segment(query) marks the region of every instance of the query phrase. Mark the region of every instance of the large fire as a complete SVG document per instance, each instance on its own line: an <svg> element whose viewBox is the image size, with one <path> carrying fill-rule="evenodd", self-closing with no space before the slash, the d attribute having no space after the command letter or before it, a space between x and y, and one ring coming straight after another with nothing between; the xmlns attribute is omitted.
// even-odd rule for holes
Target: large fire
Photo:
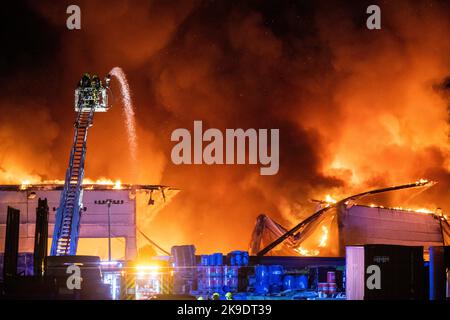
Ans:
<svg viewBox="0 0 450 320"><path fill-rule="evenodd" d="M337 202L338 201L334 199L331 195L327 194L324 201L329 204L333 204Z"/></svg>
<svg viewBox="0 0 450 320"><path fill-rule="evenodd" d="M109 186L113 189L117 189L119 190L123 188L121 180L116 180L114 181L110 179L104 178L97 179L95 180L87 178L84 178L82 184L85 189L91 189L95 185L105 186ZM41 181L37 180L37 181L24 180L20 182L20 190L25 190L33 185L40 185L51 184L60 185L64 184L64 180L45 180Z"/></svg>
<svg viewBox="0 0 450 320"><path fill-rule="evenodd" d="M121 187L117 180L138 184L163 184L179 188L183 191L147 225L145 231L160 243L195 243L199 253L246 249L257 215L265 213L287 226L293 226L315 210L309 199L321 199L329 193L328 202L372 188L398 184L424 177L439 181L438 185L409 199L375 199L374 203L391 206L450 210L450 145L448 139L448 77L450 73L450 11L448 2L382 1L383 26L381 30L369 31L364 26L366 9L351 2L317 1L317 5L304 6L299 2L281 2L276 12L257 2L222 1L219 10L200 1L145 1L130 5L123 1L109 1L107 6L96 1L80 0L79 4L87 14L83 16L83 32L74 38L65 33L65 22L59 14L66 10L64 1L29 2L29 10L16 9L32 15L31 23L46 21L43 25L24 26L19 18L11 28L17 32L17 45L5 46L2 51L8 58L7 73L0 80L0 183L29 185L64 178L72 140L74 83L82 72L91 71L103 74L119 63L127 75L135 104L136 133L140 142L135 159L130 155L120 100L103 117L96 117L87 142L86 175L94 182L106 176L110 187ZM280 128L280 171L275 177L261 177L253 165L208 165L177 166L172 163L170 134L174 129L189 127L195 119L212 128ZM320 227L315 244L319 250L323 231ZM313 256L315 248L304 247L305 252ZM118 97L119 87L112 82L112 90ZM25 42L34 36L37 41Z"/></svg>
<svg viewBox="0 0 450 320"><path fill-rule="evenodd" d="M328 226L323 225L315 231L313 235L313 243L309 243L308 247L305 247L305 245L301 245L293 250L297 251L301 256L319 256L321 253L321 249L326 248L328 244L330 230Z"/></svg>
<svg viewBox="0 0 450 320"><path fill-rule="evenodd" d="M316 226L310 234L305 237L307 241L303 241L299 246L293 249L301 256L318 256L322 254L324 249L326 250L333 243L329 243L330 235L330 228L332 219L322 221L320 225ZM367 207L398 211L415 213L416 214L423 214L432 215L448 222L448 216L442 212L440 208L433 210L426 208L407 208L398 206L394 207L389 207L381 205L377 205L372 203ZM329 207L337 203L336 197L327 194L322 202L320 203L325 204L325 207ZM421 179L416 182L417 185L424 185L429 183L429 180ZM348 205L350 203L346 201L344 204ZM355 201L352 205L358 204Z"/></svg>
<svg viewBox="0 0 450 320"><path fill-rule="evenodd" d="M323 225L320 229L322 231L319 234L319 240L316 246L309 248L305 248L302 246L298 246L300 247L293 249L296 251L302 256L318 256L320 253L320 248L325 248L327 245L329 230L329 228Z"/></svg>

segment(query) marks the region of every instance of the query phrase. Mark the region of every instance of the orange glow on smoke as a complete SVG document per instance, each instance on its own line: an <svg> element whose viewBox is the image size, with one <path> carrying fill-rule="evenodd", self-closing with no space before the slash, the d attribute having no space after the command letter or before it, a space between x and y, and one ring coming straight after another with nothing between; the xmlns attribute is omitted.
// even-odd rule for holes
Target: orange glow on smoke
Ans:
<svg viewBox="0 0 450 320"><path fill-rule="evenodd" d="M400 197L393 195L367 201L387 207L403 206L426 214L439 207L445 212L450 212L450 151L448 117L449 98L439 88L450 72L450 23L448 5L443 2L383 1L383 29L376 32L368 31L343 2L311 15L298 30L276 31L265 20L268 16L251 5L225 5L219 28L216 19L203 19L197 17L211 17L197 1L144 1L131 5L121 1L113 1L107 6L95 1L79 0L86 12L103 12L102 16L86 14L83 21L86 27L77 39L65 36L58 40L58 54L65 56L50 65L7 76L8 91L16 95L10 99L3 94L0 100L2 115L0 131L0 183L27 185L64 179L71 148L74 118L72 89L77 77L84 72L106 72L119 62L127 75L135 106L137 135L139 142L135 163L129 153L121 100L117 99L109 112L96 115L88 139L85 184L101 184L121 189L123 181L138 184L165 184L182 190L167 207L149 218L144 231L167 249L176 244L195 244L198 253L238 250L247 250L256 217L263 212L288 228L313 213L317 203L311 204L309 199L324 199L329 203L369 189L399 184L425 177L440 182L428 192ZM191 128L193 120L199 120L213 128L280 128L280 172L274 177L260 177L256 166L208 165L177 166L172 163L170 133L177 128ZM32 5L37 14L43 17L50 28L60 29L65 22L59 15L65 10L63 1ZM334 230L326 234L320 225L312 242L297 249L302 255L316 255L330 244ZM41 90L39 98L24 93L26 83L33 83L32 93ZM113 81L110 86L115 96L119 98L120 87ZM148 198L141 207L148 208Z"/></svg>

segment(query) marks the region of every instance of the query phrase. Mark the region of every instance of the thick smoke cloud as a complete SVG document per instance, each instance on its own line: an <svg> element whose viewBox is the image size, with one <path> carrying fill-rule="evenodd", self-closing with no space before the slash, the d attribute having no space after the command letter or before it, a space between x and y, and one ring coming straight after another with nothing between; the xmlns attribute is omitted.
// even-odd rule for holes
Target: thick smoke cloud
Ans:
<svg viewBox="0 0 450 320"><path fill-rule="evenodd" d="M68 159L74 115L72 111L74 84L85 70L105 74L114 66L120 65L128 75L136 110L139 145L137 163L131 164L119 98L109 113L96 115L89 139L86 174L91 179L106 177L132 183L167 184L184 190L153 220L146 233L164 246L194 242L199 251L246 249L256 216L263 212L288 226L312 212L311 198L322 198L329 193L338 197L372 188L429 178L440 182L437 186L421 194L407 204L450 209L446 194L450 186L447 96L441 83L450 73L450 6L442 2L395 1L379 3L382 9L382 30L370 31L365 28L367 3L319 1L315 3L242 1L118 1L77 1L82 11L82 30L70 31L65 28L67 2L40 1L14 7L13 11L26 18L26 24L10 17L4 35L12 43L3 53L0 107L2 114L0 137L0 178L4 184L23 179L63 179ZM277 176L260 176L258 166L174 166L170 160L172 130L182 127L192 129L193 120L203 120L204 127L225 128L280 128L280 170ZM139 175L133 175L132 165L138 166ZM117 83L112 90L118 94ZM12 31L18 36L9 38Z"/></svg>

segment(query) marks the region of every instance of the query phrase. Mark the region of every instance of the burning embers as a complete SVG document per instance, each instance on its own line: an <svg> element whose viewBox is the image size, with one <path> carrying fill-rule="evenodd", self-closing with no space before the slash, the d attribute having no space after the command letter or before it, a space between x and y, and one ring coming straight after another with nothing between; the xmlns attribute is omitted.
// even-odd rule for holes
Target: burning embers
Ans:
<svg viewBox="0 0 450 320"><path fill-rule="evenodd" d="M108 189L120 190L125 188L122 184L121 180L116 180L114 181L110 179L103 178L94 180L88 178L84 178L82 184L84 189L89 190L94 189L94 186L103 186ZM65 181L61 180L53 180L35 181L33 182L29 180L25 180L20 183L19 190L26 190L31 187L35 185L63 185Z"/></svg>
<svg viewBox="0 0 450 320"><path fill-rule="evenodd" d="M97 185L108 186L112 188L110 189L116 189L118 190L123 189L122 185L121 180L118 180L114 181L110 179L106 179L102 178L95 181L94 181L90 179L83 179L83 186L87 186L89 189L89 186Z"/></svg>

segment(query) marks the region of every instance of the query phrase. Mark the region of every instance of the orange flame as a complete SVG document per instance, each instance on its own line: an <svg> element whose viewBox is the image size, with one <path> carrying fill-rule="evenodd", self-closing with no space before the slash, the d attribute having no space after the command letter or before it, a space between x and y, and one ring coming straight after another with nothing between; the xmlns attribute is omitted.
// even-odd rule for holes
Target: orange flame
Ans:
<svg viewBox="0 0 450 320"><path fill-rule="evenodd" d="M320 250L316 248L314 249L308 249L301 246L298 247L293 250L297 251L301 256L317 256L320 254ZM321 248L325 248L327 245L328 240L329 236L329 228L324 225L321 226L322 233L320 237L318 247Z"/></svg>

